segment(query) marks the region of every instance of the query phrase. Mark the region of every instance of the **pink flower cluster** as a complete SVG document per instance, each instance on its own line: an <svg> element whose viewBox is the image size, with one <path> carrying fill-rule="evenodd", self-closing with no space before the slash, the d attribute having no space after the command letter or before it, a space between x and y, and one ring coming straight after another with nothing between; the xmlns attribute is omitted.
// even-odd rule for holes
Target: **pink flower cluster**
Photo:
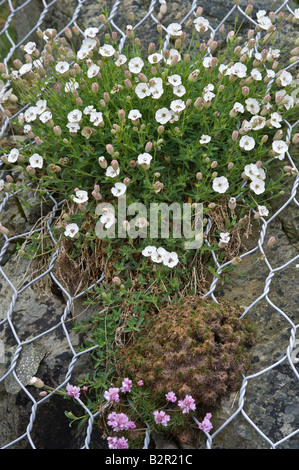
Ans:
<svg viewBox="0 0 299 470"><path fill-rule="evenodd" d="M163 426L167 426L168 421L170 420L170 416L165 413L164 411L159 411L157 410L153 412L155 421L157 424L161 424Z"/></svg>
<svg viewBox="0 0 299 470"><path fill-rule="evenodd" d="M128 379L130 378L125 378L122 383L121 391L124 393L130 392L132 387L132 380Z"/></svg>
<svg viewBox="0 0 299 470"><path fill-rule="evenodd" d="M108 401L113 401L117 403L119 402L119 393L120 391L124 393L130 392L132 387L132 382L133 381L128 378L126 378L122 381L122 385L121 389L114 387L109 388L108 391L104 391L104 398Z"/></svg>
<svg viewBox="0 0 299 470"><path fill-rule="evenodd" d="M109 390L104 392L104 397L108 402L111 401L119 402L119 388L109 388Z"/></svg>
<svg viewBox="0 0 299 470"><path fill-rule="evenodd" d="M80 397L80 387L75 386L68 384L66 387L66 389L67 395L71 397L76 399Z"/></svg>
<svg viewBox="0 0 299 470"><path fill-rule="evenodd" d="M211 413L207 413L205 417L201 423L199 423L199 427L200 429L209 433L213 426L210 420L212 416L212 414Z"/></svg>
<svg viewBox="0 0 299 470"><path fill-rule="evenodd" d="M165 396L166 396L166 400L173 403L176 402L177 398L174 392L172 391L168 392Z"/></svg>
<svg viewBox="0 0 299 470"><path fill-rule="evenodd" d="M196 409L195 400L190 395L186 395L184 399L179 401L178 404L178 406L182 409L182 413L189 413L190 410L194 411Z"/></svg>
<svg viewBox="0 0 299 470"><path fill-rule="evenodd" d="M119 413L113 412L108 415L108 420L107 424L112 427L115 432L121 431L124 430L135 429L136 427L135 423L129 419L127 415L123 413Z"/></svg>
<svg viewBox="0 0 299 470"><path fill-rule="evenodd" d="M128 444L128 440L123 437L119 438L115 436L113 437L109 437L107 438L108 444L109 449L127 449L129 448Z"/></svg>

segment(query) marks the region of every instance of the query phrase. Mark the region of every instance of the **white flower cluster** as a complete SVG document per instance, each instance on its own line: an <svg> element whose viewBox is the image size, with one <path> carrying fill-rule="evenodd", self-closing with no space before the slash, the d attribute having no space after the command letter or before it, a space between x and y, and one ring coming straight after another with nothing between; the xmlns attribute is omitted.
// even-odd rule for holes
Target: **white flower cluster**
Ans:
<svg viewBox="0 0 299 470"><path fill-rule="evenodd" d="M165 266L172 268L176 266L177 265L179 261L178 256L176 252L169 252L162 247L157 248L154 246L148 246L144 248L142 252L143 256L150 258L154 263L161 263Z"/></svg>

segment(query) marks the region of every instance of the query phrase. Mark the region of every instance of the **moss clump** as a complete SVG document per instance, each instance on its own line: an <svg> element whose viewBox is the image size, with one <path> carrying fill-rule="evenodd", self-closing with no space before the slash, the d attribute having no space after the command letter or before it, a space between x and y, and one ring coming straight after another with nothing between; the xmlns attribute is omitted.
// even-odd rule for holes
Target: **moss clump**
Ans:
<svg viewBox="0 0 299 470"><path fill-rule="evenodd" d="M254 343L254 330L248 321L240 318L240 311L227 302L219 304L213 301L190 296L179 302L162 309L148 320L145 325L120 352L117 361L120 375L133 377L137 380L142 379L155 398L164 402L165 393L172 390L182 397L187 394L192 395L198 406L214 406L220 396L237 389L241 382L242 375L249 367L251 360L249 349Z"/></svg>

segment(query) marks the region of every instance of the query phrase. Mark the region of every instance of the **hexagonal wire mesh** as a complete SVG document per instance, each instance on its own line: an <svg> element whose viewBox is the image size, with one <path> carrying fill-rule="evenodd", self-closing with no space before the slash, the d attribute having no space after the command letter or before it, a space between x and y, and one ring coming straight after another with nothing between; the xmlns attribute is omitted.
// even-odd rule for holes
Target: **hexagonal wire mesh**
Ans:
<svg viewBox="0 0 299 470"><path fill-rule="evenodd" d="M84 294L84 291L72 297L54 275L53 270L58 254L58 248L52 255L49 264L42 273L20 288L16 287L1 265L4 257L8 254L10 245L27 236L29 231L12 237L3 234L4 241L0 254L0 272L2 279L10 288L12 292L8 311L2 313L3 317L0 324L8 326L17 346L13 354L9 368L0 379L1 384L8 376L12 377L31 402L30 417L26 431L11 442L5 443L2 448L7 448L24 439L28 439L30 446L36 448L31 435L38 408L45 402L51 399L53 394L70 382L75 364L81 356L90 353L95 347L77 353L72 343L67 325L73 303ZM245 409L246 393L248 384L284 363L288 363L295 380L299 380L299 374L296 368L296 332L298 327L286 312L288 308L272 303L270 292L271 284L276 277L299 259L299 254L273 268L265 251L265 240L269 226L292 203L298 208L299 204L296 197L299 180L298 174L292 187L290 196L268 220L261 218L261 228L257 245L239 256L243 259L257 253L265 264L267 271L265 275L263 292L244 310L243 317L260 302L264 301L289 324L288 346L280 359L254 374L244 377L240 390L237 409L228 417L218 429L211 434L204 432L206 436L206 448L212 448L216 436L226 432L226 428L238 416L242 416L250 427L255 431L266 446L273 449L281 446L297 434L299 429L293 429L285 433L284 437L275 442L271 437L266 435L256 423L257 417L250 418ZM64 381L51 393L37 401L19 378L17 368L20 355L24 347L51 333L61 327L70 348L72 358L68 366ZM47 275L51 277L52 281L60 288L67 303L58 322L47 329L26 340L21 339L22 334L17 333L14 322L14 310L21 294ZM12 0L0 0L0 7L7 8L8 14L6 21L0 33L0 40L5 37L9 44L9 50L3 60L6 67L14 53L20 46L33 37L38 28L43 28L46 19L49 26L49 15L58 0L46 1L39 2L39 16L33 26L29 27L17 40L12 32L12 25L18 15L22 15L23 8L36 4L34 0L19 1L16 6ZM70 2L72 10L72 17L60 27L59 36L66 27L77 26L83 38L84 34L77 20L87 0L74 0ZM115 21L116 12L121 15L124 7L121 1L115 1L110 11L109 18L111 25L120 35L120 50L124 47L127 37ZM232 2L232 6L223 19L215 28L209 27L211 36L213 39L221 26L237 13L245 18L255 26L255 20L246 15L242 8ZM144 17L134 26L134 30L139 30L148 19L158 25L159 0L152 0ZM99 413L92 414L79 397L77 402L89 416L85 434L85 444L80 448L89 448L94 422ZM47 220L46 229L55 245L55 240L51 231L51 224L59 207L53 196L48 196L53 205L51 213ZM215 294L219 280L215 275L206 296L217 302ZM9 126L11 118L7 117L0 101L0 109L3 114L4 121L0 130L0 138L4 135ZM179 22L183 25L189 17L194 17L198 4L193 0L187 13ZM215 253L211 251L218 275L231 263L219 264ZM0 207L0 218L10 199L18 193L5 195ZM291 124L285 120L288 141L298 123ZM294 13L286 0L279 7L275 13L284 10L288 13ZM150 429L147 429L144 441L144 449L148 448L150 440ZM292 167L297 168L291 156L287 151L287 157ZM168 45L169 37L164 27L165 37L164 48ZM298 65L298 61L285 68L290 69ZM3 92L9 88L9 82L2 91ZM99 22L98 26L101 30L103 25ZM98 281L103 281L104 273ZM275 408L275 395L272 403ZM54 23L51 27L58 27ZM195 417L194 421L199 424Z"/></svg>

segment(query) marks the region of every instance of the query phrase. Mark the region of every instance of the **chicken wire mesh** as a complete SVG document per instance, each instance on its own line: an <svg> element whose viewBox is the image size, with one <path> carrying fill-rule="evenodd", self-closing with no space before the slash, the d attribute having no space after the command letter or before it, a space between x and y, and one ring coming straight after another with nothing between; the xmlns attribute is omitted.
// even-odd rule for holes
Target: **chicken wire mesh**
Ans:
<svg viewBox="0 0 299 470"><path fill-rule="evenodd" d="M69 326L72 316L72 309L76 301L84 295L85 291L73 295L67 291L53 273L59 249L53 252L49 263L40 274L21 286L16 286L11 274L6 272L4 260L11 255L11 245L33 233L34 229L10 237L3 233L2 246L0 253L0 280L10 288L9 308L1 312L0 327L8 329L15 345L15 349L10 360L10 365L0 379L0 384L10 377L25 394L31 404L26 431L10 442L1 442L2 449L12 447L21 441L28 440L29 447L36 448L32 433L38 411L44 403L49 402L57 391L64 388L72 380L74 368L81 357L90 354L97 346L77 353L72 341ZM239 392L235 409L213 433L209 434L204 431L206 440L205 447L211 449L220 434L225 433L231 423L239 417L243 418L260 439L260 447L276 448L283 447L287 442L291 442L290 447L299 448L296 439L299 429L287 429L279 440L275 440L271 434L267 436L259 422L259 416L249 416L246 406L246 397L248 385L271 372L277 371L280 365L287 364L297 386L299 378L296 335L298 326L295 319L297 311L290 311L287 304L272 301L271 289L276 279L291 266L294 267L299 259L297 254L277 265L269 256L265 246L269 228L292 203L298 209L297 191L299 180L298 175L293 183L289 197L268 220L261 218L261 226L257 244L246 252L240 255L240 259L249 259L256 254L265 266L262 292L245 308L242 318L246 317L253 308L264 302L288 324L288 336L287 347L280 346L280 358L252 375L244 376ZM53 391L44 397L36 399L21 377L21 371L18 367L22 351L31 344L37 342L42 338L50 335L59 328L67 341L71 359L68 364L64 379ZM7 15L0 31L0 46L2 43L2 60L6 68L20 45L32 39L39 28L52 27L57 28L52 16L59 0L45 1L28 0L24 1L0 0L0 9ZM28 339L25 331L19 331L15 323L15 310L20 296L46 276L63 292L65 306L59 318L47 329L37 332ZM92 2L85 0L74 0L66 3L68 7L67 21L60 25L59 36L66 27L76 26L83 38L83 27L89 26L88 21L83 22L80 15ZM120 35L120 49L124 47L126 40L121 19L128 8L127 2L116 1L110 5L109 19L112 26ZM243 6L233 3L222 20L215 27L209 26L210 34L213 39L220 27L237 14L256 26L254 19L246 15ZM160 3L154 0L142 7L147 8L146 14L133 26L142 35L142 30L147 21L159 24L158 14ZM89 449L94 429L94 422L100 412L92 414L83 401L78 397L77 403L89 417L85 430L84 443L80 448ZM25 24L21 37L15 30L26 8L34 9L38 4L38 10L35 14L34 24ZM47 200L52 207L44 228L49 234L55 246L56 242L51 230L51 224L60 206L52 196L48 195ZM11 119L15 118L20 111L12 117L6 116L0 100L0 108L2 115L0 138L9 133ZM216 294L220 277L214 276L206 296L217 302ZM5 193L0 206L0 220L10 202L18 193L11 194ZM189 17L194 17L198 2L188 2L188 10L180 22L183 25ZM220 265L215 252L211 250L217 274L221 274L232 261ZM294 13L290 5L292 1L286 0L277 7L275 13L283 12ZM287 128L287 141L299 122L291 124L285 120ZM144 449L148 449L150 442L150 431L148 427L144 441ZM6 344L0 341L0 358L2 363ZM298 167L288 151L287 158L294 169ZM93 16L92 26L102 27L101 23ZM286 66L286 69L296 69L298 62ZM10 87L8 82L1 91L2 95ZM167 47L169 38L165 29L165 48ZM273 409L276 405L276 397L272 396ZM104 273L97 282L104 280ZM286 401L289 390L285 390ZM37 228L36 233L43 229Z"/></svg>

